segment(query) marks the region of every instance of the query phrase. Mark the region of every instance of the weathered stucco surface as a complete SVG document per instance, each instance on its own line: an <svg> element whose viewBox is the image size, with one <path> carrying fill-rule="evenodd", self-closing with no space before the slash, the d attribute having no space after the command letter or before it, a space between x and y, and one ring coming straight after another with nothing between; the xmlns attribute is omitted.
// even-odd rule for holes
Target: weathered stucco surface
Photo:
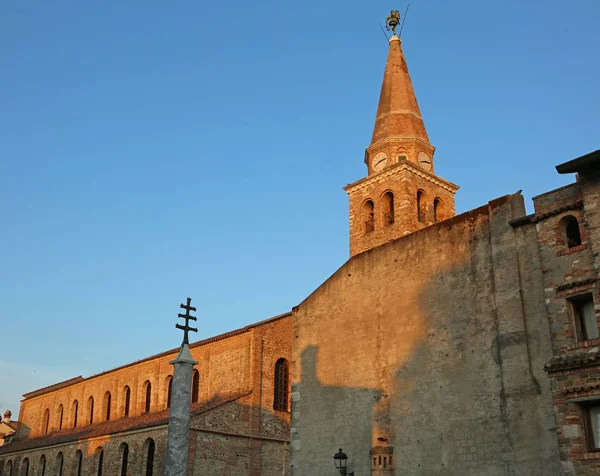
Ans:
<svg viewBox="0 0 600 476"><path fill-rule="evenodd" d="M294 311L291 463L293 476L326 476L334 473L332 456L341 446L350 458L348 467L358 475L544 476L561 474L549 383L542 367L552 352L535 231L531 228L513 229L508 222L525 214L521 196L515 194L353 257ZM393 461L386 469L373 469L372 447L393 447Z"/></svg>

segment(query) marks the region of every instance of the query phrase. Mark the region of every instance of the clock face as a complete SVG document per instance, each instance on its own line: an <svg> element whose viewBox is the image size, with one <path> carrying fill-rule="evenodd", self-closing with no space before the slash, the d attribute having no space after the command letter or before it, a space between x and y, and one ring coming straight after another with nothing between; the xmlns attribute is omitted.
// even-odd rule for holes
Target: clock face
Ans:
<svg viewBox="0 0 600 476"><path fill-rule="evenodd" d="M420 167L427 171L431 171L432 170L432 166L431 159L427 153L423 152L419 152L418 156L418 160Z"/></svg>
<svg viewBox="0 0 600 476"><path fill-rule="evenodd" d="M381 152L374 157L372 164L372 169L377 172L382 170L387 164L387 157L385 153Z"/></svg>

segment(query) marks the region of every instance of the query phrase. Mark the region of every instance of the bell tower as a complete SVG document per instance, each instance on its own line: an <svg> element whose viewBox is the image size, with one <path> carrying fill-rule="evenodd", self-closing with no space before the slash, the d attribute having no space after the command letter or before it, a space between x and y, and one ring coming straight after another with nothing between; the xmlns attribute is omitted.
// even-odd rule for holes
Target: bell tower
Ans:
<svg viewBox="0 0 600 476"><path fill-rule="evenodd" d="M455 215L454 193L460 188L436 175L434 169L434 157L435 147L430 143L416 98L399 38L395 33L389 41L389 50L371 143L364 152L368 172L366 177L345 187L349 197L350 221L350 255L355 255Z"/></svg>

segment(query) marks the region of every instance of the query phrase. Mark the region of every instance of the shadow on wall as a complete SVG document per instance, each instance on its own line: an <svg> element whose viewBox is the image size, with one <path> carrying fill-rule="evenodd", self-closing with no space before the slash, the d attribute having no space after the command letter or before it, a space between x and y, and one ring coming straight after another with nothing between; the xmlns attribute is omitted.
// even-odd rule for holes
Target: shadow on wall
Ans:
<svg viewBox="0 0 600 476"><path fill-rule="evenodd" d="M309 461L298 461L299 468L292 467L292 474L322 476L336 474L333 457L340 447L348 456L348 472L356 471L360 474L370 474L371 467L358 466L364 461L363 448L370 446L372 438L373 414L369 409L374 409L380 400L384 397L378 389L322 385L318 379L317 372L318 350L317 346L306 346L301 355L301 375L299 380L302 384L302 400L296 401L292 395L292 419L298 418L301 414L301 422L300 434L302 441L309 440L317 441L328 450L312 454ZM352 419L345 416L345 408L362 409L353 413ZM303 411L302 406L305 402L312 411ZM292 432L292 447L296 435ZM348 354L348 360L352 362L352 356Z"/></svg>

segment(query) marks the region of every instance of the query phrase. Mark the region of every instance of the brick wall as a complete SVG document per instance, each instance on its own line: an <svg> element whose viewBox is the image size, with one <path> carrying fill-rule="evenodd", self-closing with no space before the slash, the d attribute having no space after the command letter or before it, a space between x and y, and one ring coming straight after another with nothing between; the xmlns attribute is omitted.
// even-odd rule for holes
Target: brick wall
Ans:
<svg viewBox="0 0 600 476"><path fill-rule="evenodd" d="M163 474L166 434L168 377L173 373L169 363L176 355L177 349L86 379L78 378L45 391L32 392L21 404L19 437L12 453L10 444L0 450L0 467L9 463L20 466L24 458L29 458L31 468L45 455L48 469L55 462L59 450L65 457L65 469L70 465L78 449L83 449L86 471L97 462L96 449L101 446L104 451L104 464L110 474L116 474L121 461L118 450L123 442L130 446L131 475L143 474L138 467L144 444L151 436L156 442L156 459L155 474ZM208 455L216 462L208 474L220 474L219 451L211 449L213 440L220 442L235 455L237 446L242 445L245 449L240 457L245 463L248 475L257 475L272 465L281 468L289 438L289 412L273 410L274 363L281 358L291 361L291 318L287 314L237 331L191 345L191 353L199 363L196 367L200 374L199 409L203 416L193 417L190 456L190 474L196 474L197 455ZM144 384L147 380L152 384L150 413L144 414L145 398ZM131 388L129 417L124 417L124 386ZM104 398L107 391L111 393L111 420L106 422ZM91 396L94 400L94 420L91 426L88 421L87 402ZM73 428L72 406L76 399L79 403L77 428ZM49 434L44 433L44 411L50 409ZM262 457L266 450L280 454L276 459ZM219 402L226 401L233 395L242 395L221 408ZM60 405L64 408L62 429L59 431ZM243 463L236 461L232 469ZM63 472L64 476L77 473ZM211 409L204 414L203 407ZM207 448L202 445L211 442Z"/></svg>

